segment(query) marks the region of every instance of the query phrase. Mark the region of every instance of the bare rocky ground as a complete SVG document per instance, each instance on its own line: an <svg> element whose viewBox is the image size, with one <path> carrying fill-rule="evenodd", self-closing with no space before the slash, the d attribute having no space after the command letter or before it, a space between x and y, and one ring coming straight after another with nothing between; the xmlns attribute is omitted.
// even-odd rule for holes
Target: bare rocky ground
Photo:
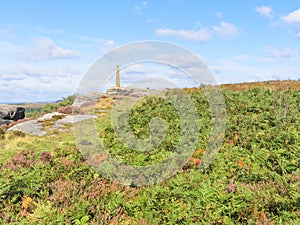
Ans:
<svg viewBox="0 0 300 225"><path fill-rule="evenodd" d="M64 125L69 124L75 124L74 123L89 119L93 119L97 117L96 116L88 115L69 115L57 112L52 112L54 113L49 113L42 116L36 119L31 120L19 123L15 125L8 129L8 131L19 131L26 134L38 136L42 136L46 135L49 131L57 129L63 130L64 126ZM49 126L48 124L47 130L44 126L48 121ZM50 120L53 123L49 123Z"/></svg>
<svg viewBox="0 0 300 225"><path fill-rule="evenodd" d="M98 118L94 115L86 115L81 113L83 112L78 112L79 114L72 115L59 112L52 112L54 113L49 113L39 117L39 118L26 121L18 123L9 128L8 131L19 131L26 134L38 136L44 136L50 131L56 130L63 131L66 124L73 124L85 120ZM74 102L72 107L79 108L87 108L90 106L95 104L99 99L104 98L112 97L116 101L120 98L124 97L139 98L144 97L150 94L158 94L162 92L158 90L149 90L133 88L111 88L105 93L91 93L83 95L77 96ZM106 108L96 110L97 113L101 113L103 110L103 113L107 112Z"/></svg>

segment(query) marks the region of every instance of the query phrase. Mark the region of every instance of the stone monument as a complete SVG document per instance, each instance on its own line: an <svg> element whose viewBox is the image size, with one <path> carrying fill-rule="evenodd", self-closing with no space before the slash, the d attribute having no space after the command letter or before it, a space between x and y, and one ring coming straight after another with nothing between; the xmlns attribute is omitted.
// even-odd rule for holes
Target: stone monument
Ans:
<svg viewBox="0 0 300 225"><path fill-rule="evenodd" d="M120 84L120 73L119 64L118 66L117 64L116 69L115 86L109 88L106 93L111 95L124 94L124 92L126 92L125 88L122 88Z"/></svg>
<svg viewBox="0 0 300 225"><path fill-rule="evenodd" d="M116 68L116 86L114 87L119 88L120 88L120 76L119 65L117 65Z"/></svg>

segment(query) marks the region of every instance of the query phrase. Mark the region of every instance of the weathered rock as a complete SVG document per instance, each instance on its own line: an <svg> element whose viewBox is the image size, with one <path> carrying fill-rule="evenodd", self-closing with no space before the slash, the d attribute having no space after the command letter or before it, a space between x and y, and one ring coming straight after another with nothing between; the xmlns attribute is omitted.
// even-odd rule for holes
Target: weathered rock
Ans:
<svg viewBox="0 0 300 225"><path fill-rule="evenodd" d="M97 93L93 92L92 93L84 94L77 95L74 101L72 106L75 107L81 107L95 104L97 102L98 98L100 98L102 94L101 93Z"/></svg>
<svg viewBox="0 0 300 225"><path fill-rule="evenodd" d="M20 106L10 105L0 105L0 119L5 120L12 120L16 121L25 118L25 108Z"/></svg>
<svg viewBox="0 0 300 225"><path fill-rule="evenodd" d="M0 118L0 125L4 125L3 124L7 125L11 122L8 120L1 120Z"/></svg>
<svg viewBox="0 0 300 225"><path fill-rule="evenodd" d="M113 96L114 95L128 96L139 97L146 97L149 92L149 90L145 89L136 88L124 87L112 87L107 90L106 94L109 95Z"/></svg>
<svg viewBox="0 0 300 225"><path fill-rule="evenodd" d="M64 126L66 124L72 124L86 120L91 119L96 119L97 117L98 116L90 115L69 115L59 120L55 121L54 126L53 124L53 129L54 129Z"/></svg>
<svg viewBox="0 0 300 225"><path fill-rule="evenodd" d="M8 121L11 123L8 124L8 128L9 128L18 124L24 122L32 120L31 118L23 118L25 119L21 119L17 121Z"/></svg>
<svg viewBox="0 0 300 225"><path fill-rule="evenodd" d="M20 123L8 129L8 131L21 131L23 133L38 136L42 136L48 133L42 129L42 123L41 123L36 120L30 120L32 121L28 121L21 123Z"/></svg>
<svg viewBox="0 0 300 225"><path fill-rule="evenodd" d="M44 122L42 121L50 120L54 117L56 116L57 117L64 117L65 115L65 114L57 112L51 112L53 113L49 113L45 114L37 119L39 122Z"/></svg>
<svg viewBox="0 0 300 225"><path fill-rule="evenodd" d="M62 128L66 124L72 124L85 120L98 118L96 116L90 115L68 115L56 112L52 112L54 113L49 113L42 116L36 119L17 124L14 126L8 129L8 131L21 131L21 132L26 134L38 136L42 136L46 135L48 131ZM58 118L50 128L46 130L42 128L45 121L53 119L54 117Z"/></svg>

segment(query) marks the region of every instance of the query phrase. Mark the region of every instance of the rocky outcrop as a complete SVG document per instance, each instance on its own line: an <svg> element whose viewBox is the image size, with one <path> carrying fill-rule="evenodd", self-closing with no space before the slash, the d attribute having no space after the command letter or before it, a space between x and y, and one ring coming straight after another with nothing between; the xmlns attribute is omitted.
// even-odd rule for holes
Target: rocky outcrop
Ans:
<svg viewBox="0 0 300 225"><path fill-rule="evenodd" d="M11 122L8 120L4 120L0 119L0 126L4 124L5 125L7 125Z"/></svg>
<svg viewBox="0 0 300 225"><path fill-rule="evenodd" d="M150 90L137 88L121 87L112 87L107 90L106 94L111 96L116 95L128 96L137 97L144 97L151 92Z"/></svg>
<svg viewBox="0 0 300 225"><path fill-rule="evenodd" d="M38 136L42 136L46 135L49 131L57 129L62 129L59 131L63 132L63 128L65 124L72 124L85 120L98 118L96 116L90 115L69 115L57 112L52 112L54 113L49 113L42 116L36 119L17 124L14 126L8 129L8 131L21 131L21 132L26 134ZM53 124L47 129L43 128L43 124L50 120L51 120Z"/></svg>
<svg viewBox="0 0 300 225"><path fill-rule="evenodd" d="M17 121L25 118L25 108L20 106L14 105L0 105L0 125L2 124L6 124L7 126L10 122L14 121Z"/></svg>
<svg viewBox="0 0 300 225"><path fill-rule="evenodd" d="M84 107L94 105L100 98L107 97L111 97L124 96L141 98L150 95L162 94L163 90L154 90L138 88L128 87L112 87L108 89L107 89L106 93L94 92L89 93L85 94L77 94L72 106L76 109L78 109L78 107ZM74 114L74 110L73 108L73 112Z"/></svg>

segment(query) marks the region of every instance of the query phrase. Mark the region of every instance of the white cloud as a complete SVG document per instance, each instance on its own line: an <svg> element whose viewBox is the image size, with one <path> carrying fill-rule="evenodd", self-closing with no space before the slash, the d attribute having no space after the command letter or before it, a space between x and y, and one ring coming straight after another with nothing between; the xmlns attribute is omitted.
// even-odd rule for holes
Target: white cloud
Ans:
<svg viewBox="0 0 300 225"><path fill-rule="evenodd" d="M225 22L221 21L223 22L220 22L220 26L213 26L212 28L217 35L223 37L233 37L239 34L240 33L240 29L236 26L233 24Z"/></svg>
<svg viewBox="0 0 300 225"><path fill-rule="evenodd" d="M141 7L137 5L135 5L134 8L134 12L139 15L143 15L143 13Z"/></svg>
<svg viewBox="0 0 300 225"><path fill-rule="evenodd" d="M7 26L9 27L0 27L0 35L6 38L10 39L14 39L15 37L15 35L13 31L13 27L11 26Z"/></svg>
<svg viewBox="0 0 300 225"><path fill-rule="evenodd" d="M203 59L200 56L192 54L175 53L171 54L170 53L168 54L160 54L156 56L156 60L159 62L170 62L173 64L171 65L177 66L180 68L178 69L190 68L194 68L201 67L203 62L204 65ZM200 66L199 64L200 62Z"/></svg>
<svg viewBox="0 0 300 225"><path fill-rule="evenodd" d="M4 28L0 27L0 34L6 32L6 30Z"/></svg>
<svg viewBox="0 0 300 225"><path fill-rule="evenodd" d="M218 83L237 83L257 81L262 81L278 79L281 80L293 79L296 80L300 78L299 68L297 62L287 61L286 60L279 63L274 61L259 61L253 58L252 59L251 64L241 61L235 59L240 57L236 56L229 58L217 59L214 65L209 66L215 77Z"/></svg>
<svg viewBox="0 0 300 225"><path fill-rule="evenodd" d="M148 23L156 24L160 22L161 20L161 18L159 17L155 17L157 18L149 18L145 21Z"/></svg>
<svg viewBox="0 0 300 225"><path fill-rule="evenodd" d="M289 13L288 15L282 16L279 18L284 22L289 24L293 24L300 25L300 9L298 9L294 11Z"/></svg>
<svg viewBox="0 0 300 225"><path fill-rule="evenodd" d="M255 11L259 13L259 14L268 18L272 18L273 14L273 10L272 7L268 6L266 6L262 5L264 6L257 7L254 9Z"/></svg>
<svg viewBox="0 0 300 225"><path fill-rule="evenodd" d="M159 36L173 36L188 40L189 40L201 43L209 40L212 38L212 34L218 35L218 36L227 38L229 37L233 37L239 34L241 31L238 27L233 24L226 22L221 21L223 22L220 22L220 26L212 26L212 29L202 28L201 28L197 30L189 30L179 29L177 30L168 28L166 29L159 29L155 30L156 35ZM197 22L196 25L202 27L201 22Z"/></svg>
<svg viewBox="0 0 300 225"><path fill-rule="evenodd" d="M194 80L189 76L179 69L170 65L158 62L138 62L121 68L120 72L121 80L121 86L128 87L134 87L156 89L160 88L175 87L190 87L197 86ZM115 81L114 75L112 75L103 86L105 87L101 90L105 90L110 87L114 85Z"/></svg>
<svg viewBox="0 0 300 225"><path fill-rule="evenodd" d="M79 53L73 50L65 49L62 48L57 46L56 45L52 39L45 37L43 38L39 38L34 45L33 50L29 53L24 53L22 57L26 60L39 61L55 59L68 59L77 58L79 57Z"/></svg>
<svg viewBox="0 0 300 225"><path fill-rule="evenodd" d="M181 30L167 29L158 29L155 31L157 36L173 36L188 40L191 40L197 42L203 42L208 40L212 37L207 29L191 30L187 30L179 29Z"/></svg>
<svg viewBox="0 0 300 225"><path fill-rule="evenodd" d="M277 60L288 59L289 59L297 55L298 53L294 50L290 48L287 48L277 49L271 46L268 45L264 47L265 52L272 58Z"/></svg>
<svg viewBox="0 0 300 225"><path fill-rule="evenodd" d="M280 21L281 21L292 26L293 26L293 32L295 32L295 36L296 38L300 38L300 8L284 16L282 16L280 17Z"/></svg>
<svg viewBox="0 0 300 225"><path fill-rule="evenodd" d="M241 61L248 61L252 58L251 57L249 54L241 54L243 55L238 55L233 57L232 59L234 60Z"/></svg>
<svg viewBox="0 0 300 225"><path fill-rule="evenodd" d="M11 68L0 68L0 80L12 81L17 80L26 80L29 78L38 79L36 80L42 81L46 79L46 77L48 81L55 80L59 78L67 78L76 77L80 75L80 71L77 70L64 67L54 66L56 67L38 67L34 65L26 63L22 63L20 66Z"/></svg>
<svg viewBox="0 0 300 225"><path fill-rule="evenodd" d="M1 54L6 55L6 59L8 55L13 53L14 55L16 52L20 52L22 49L22 47L18 46L11 42L0 41L0 56Z"/></svg>
<svg viewBox="0 0 300 225"><path fill-rule="evenodd" d="M124 72L124 74L134 74L138 75L142 74L151 73L155 70L154 69L150 67L149 66L148 68L146 63L134 63L136 64L132 64L124 68L122 72Z"/></svg>
<svg viewBox="0 0 300 225"><path fill-rule="evenodd" d="M142 4L143 7L146 8L148 7L148 3L145 1L143 1Z"/></svg>
<svg viewBox="0 0 300 225"><path fill-rule="evenodd" d="M176 87L196 86L194 80L180 69L163 63L155 62L149 63L139 63L131 65L125 68L121 72L121 79L123 84L132 86L141 87L145 85L149 87L154 89L164 87L171 87L171 86ZM170 86L167 85L173 84Z"/></svg>
<svg viewBox="0 0 300 225"><path fill-rule="evenodd" d="M26 77L25 79L21 80L0 81L1 86L5 87L7 90L0 93L0 103L7 102L25 102L50 101L62 99L62 97L75 93L76 88L78 84L74 83L75 79L58 78L56 80L44 78L45 79L38 79L35 77Z"/></svg>
<svg viewBox="0 0 300 225"><path fill-rule="evenodd" d="M64 32L65 31L61 28L54 28L52 29L46 28L42 26L39 26L36 28L39 33L46 34L60 34Z"/></svg>
<svg viewBox="0 0 300 225"><path fill-rule="evenodd" d="M78 75L81 73L77 70L68 68L56 66L55 68L48 68L47 66L47 69L39 67L36 66L31 64L26 63L22 63L20 69L20 73L24 74L28 76L39 77L49 77L50 79L54 79L60 77L69 77L74 75Z"/></svg>
<svg viewBox="0 0 300 225"><path fill-rule="evenodd" d="M99 45L100 49L103 54L107 53L113 49L116 45L115 41L113 40L108 40L100 38L93 38L82 36L80 36L79 39L90 42L94 43L98 45Z"/></svg>
<svg viewBox="0 0 300 225"><path fill-rule="evenodd" d="M81 73L77 71L70 67L59 67L55 66L50 68L48 67L38 67L34 65L30 64L21 64L19 67L5 68L0 69L0 85L1 89L0 96L0 103L7 102L23 102L25 101L30 102L43 101L56 100L60 99L65 96L75 93L76 89L78 86L81 77Z"/></svg>
<svg viewBox="0 0 300 225"><path fill-rule="evenodd" d="M115 46L115 42L112 40L107 40L103 42L101 48L101 50L104 54L107 53L112 50Z"/></svg>
<svg viewBox="0 0 300 225"><path fill-rule="evenodd" d="M143 14L144 16L144 11L147 7L148 9L148 3L145 1L141 1L143 2L139 5L135 5L134 8L134 12L137 14L142 16Z"/></svg>
<svg viewBox="0 0 300 225"><path fill-rule="evenodd" d="M218 10L215 14L216 17L221 18L223 17L222 13L219 11Z"/></svg>
<svg viewBox="0 0 300 225"><path fill-rule="evenodd" d="M8 82L14 80L23 80L27 77L25 75L20 73L16 71L10 71L4 68L1 68L0 71L0 81L6 81ZM2 90L2 87L1 88Z"/></svg>

